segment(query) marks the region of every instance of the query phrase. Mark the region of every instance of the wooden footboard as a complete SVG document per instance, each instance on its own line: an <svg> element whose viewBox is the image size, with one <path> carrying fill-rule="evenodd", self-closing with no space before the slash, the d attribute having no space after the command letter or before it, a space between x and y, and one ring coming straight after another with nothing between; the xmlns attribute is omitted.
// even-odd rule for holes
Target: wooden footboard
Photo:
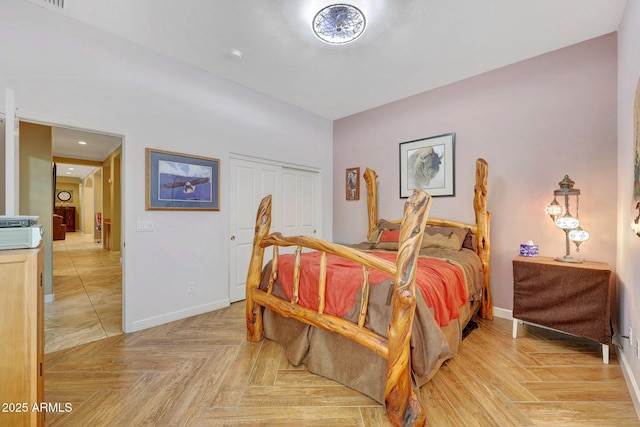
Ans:
<svg viewBox="0 0 640 427"><path fill-rule="evenodd" d="M247 282L246 308L247 338L251 341L258 341L263 338L262 306L286 317L292 317L313 326L340 334L370 349L387 360L387 371L385 391L385 404L388 416L393 424L399 426L420 426L425 424L425 416L418 397L413 392L411 380L410 340L416 305L415 281L418 255L431 203L431 197L423 191L415 191L405 204L404 213L400 233L400 242L397 259L395 264L356 249L306 236L285 237L278 233L269 234L271 219L271 195L262 200L257 214L255 235ZM326 254L334 254L362 264L362 299L358 323L354 323L338 317L324 313L324 298L326 286ZM394 276L395 280L392 309L392 317L386 338L364 327L367 312L368 271L373 268ZM300 256L303 247L321 252L319 280L319 306L317 311L298 305L298 289L300 270ZM296 246L293 286L292 300L284 300L271 294L272 285L277 275L278 250L280 246ZM263 265L265 248L270 246L274 248L272 271L267 291L259 289Z"/></svg>

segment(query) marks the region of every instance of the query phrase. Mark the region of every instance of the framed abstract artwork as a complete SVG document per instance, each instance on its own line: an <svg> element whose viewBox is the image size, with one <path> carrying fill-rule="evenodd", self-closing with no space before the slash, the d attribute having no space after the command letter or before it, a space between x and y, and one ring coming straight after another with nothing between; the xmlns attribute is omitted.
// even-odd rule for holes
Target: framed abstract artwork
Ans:
<svg viewBox="0 0 640 427"><path fill-rule="evenodd" d="M146 148L146 210L208 210L219 211L219 179L220 175L219 164L219 159L203 157Z"/></svg>
<svg viewBox="0 0 640 427"><path fill-rule="evenodd" d="M400 143L399 148L400 198L408 198L415 189L423 189L432 196L455 196L454 156L455 132L441 135Z"/></svg>

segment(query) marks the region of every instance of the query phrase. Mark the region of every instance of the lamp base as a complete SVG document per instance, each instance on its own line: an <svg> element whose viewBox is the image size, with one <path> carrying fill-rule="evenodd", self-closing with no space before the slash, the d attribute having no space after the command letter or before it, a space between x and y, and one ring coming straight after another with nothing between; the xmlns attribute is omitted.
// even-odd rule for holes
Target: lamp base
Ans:
<svg viewBox="0 0 640 427"><path fill-rule="evenodd" d="M578 259L574 258L569 255L567 255L563 257L556 257L555 260L556 261L571 263L580 263L584 262L584 259Z"/></svg>

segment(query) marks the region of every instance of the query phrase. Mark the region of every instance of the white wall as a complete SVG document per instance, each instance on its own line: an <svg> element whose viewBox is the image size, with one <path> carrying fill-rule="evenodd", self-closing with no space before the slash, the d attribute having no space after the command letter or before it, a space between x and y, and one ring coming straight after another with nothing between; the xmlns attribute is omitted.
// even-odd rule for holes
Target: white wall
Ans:
<svg viewBox="0 0 640 427"><path fill-rule="evenodd" d="M126 331L132 331L228 305L228 187L228 159L231 152L318 168L322 171L322 195L326 202L332 198L332 123L248 89L169 59L48 10L20 0L3 0L0 4L0 35L4 41L0 62L0 87L14 89L20 116L26 119L123 135L123 214L125 321ZM145 147L221 159L221 210L217 212L189 212L145 211ZM332 221L331 203L324 203L323 228L325 238L331 239ZM155 225L155 232L135 233L137 220L152 220ZM186 284L195 282L195 292L188 295ZM314 156L308 156L308 147L314 147Z"/></svg>
<svg viewBox="0 0 640 427"><path fill-rule="evenodd" d="M634 341L640 337L640 258L640 239L632 231L630 225L637 212L633 199L634 165L634 130L633 113L636 88L640 81L640 9L640 3L636 1L629 1L620 26L618 38L618 166L618 196L617 200L618 212L617 248L618 256L616 266L619 279L621 332L626 334L630 325L633 329ZM623 344L621 362L631 373L632 395L635 399L636 409L640 417L640 360L628 340L622 340Z"/></svg>

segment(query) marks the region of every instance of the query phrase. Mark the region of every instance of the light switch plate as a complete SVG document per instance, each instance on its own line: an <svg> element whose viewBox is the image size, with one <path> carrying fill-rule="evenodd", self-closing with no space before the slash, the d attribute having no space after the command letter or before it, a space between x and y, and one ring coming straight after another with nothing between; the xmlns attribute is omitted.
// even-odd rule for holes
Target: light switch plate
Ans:
<svg viewBox="0 0 640 427"><path fill-rule="evenodd" d="M140 220L138 221L137 222L136 231L139 232L150 232L154 231L154 225L153 221L144 220Z"/></svg>

